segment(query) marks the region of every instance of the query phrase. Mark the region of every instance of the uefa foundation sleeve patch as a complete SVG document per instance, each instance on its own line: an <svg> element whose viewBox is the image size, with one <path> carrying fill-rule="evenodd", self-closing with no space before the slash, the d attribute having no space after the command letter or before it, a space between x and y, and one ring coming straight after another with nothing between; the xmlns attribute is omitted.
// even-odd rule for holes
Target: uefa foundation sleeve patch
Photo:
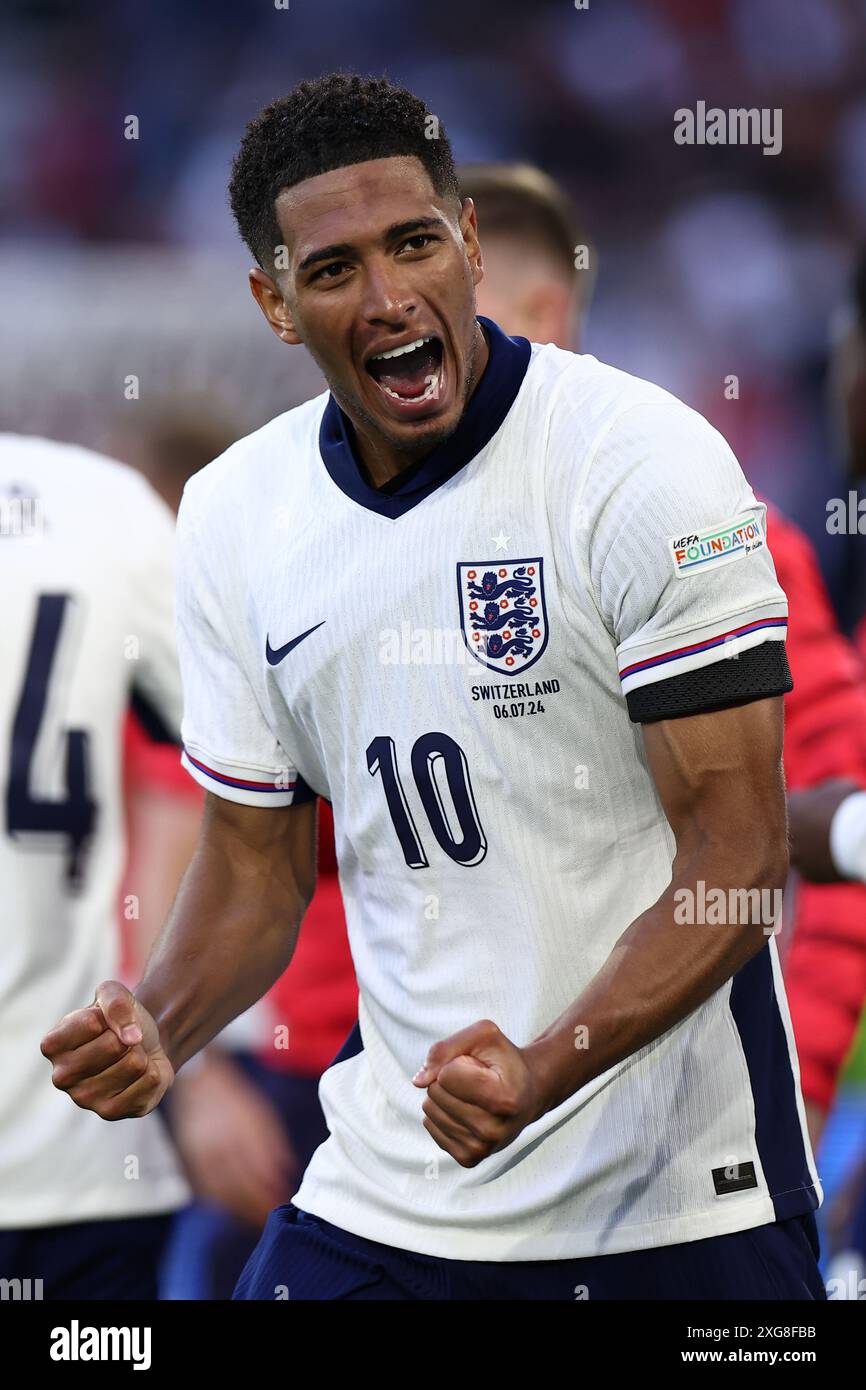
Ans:
<svg viewBox="0 0 866 1390"><path fill-rule="evenodd" d="M681 579L733 562L763 548L765 544L764 528L758 514L747 514L712 527L673 538L669 540L675 573Z"/></svg>

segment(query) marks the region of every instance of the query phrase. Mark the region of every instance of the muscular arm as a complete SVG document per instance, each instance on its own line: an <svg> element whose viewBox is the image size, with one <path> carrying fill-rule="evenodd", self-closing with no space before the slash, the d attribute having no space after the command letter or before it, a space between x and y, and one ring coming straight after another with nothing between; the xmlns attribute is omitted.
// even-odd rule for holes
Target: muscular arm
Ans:
<svg viewBox="0 0 866 1390"><path fill-rule="evenodd" d="M266 992L292 959L301 921L315 888L316 803L281 809L265 809L232 803L208 793L200 838L168 919L157 940L135 995L157 1022L164 1047L175 1070Z"/></svg>
<svg viewBox="0 0 866 1390"><path fill-rule="evenodd" d="M42 1052L54 1063L53 1082L78 1104L110 1120L145 1114L158 1103L179 1067L267 990L291 960L300 924L315 887L316 814L314 802L287 808L260 808L236 804L208 794L198 845L183 879L172 911L153 949L144 975L133 995L115 980L99 985L93 1005L68 1015L43 1039Z"/></svg>
<svg viewBox="0 0 866 1390"><path fill-rule="evenodd" d="M660 898L625 930L599 973L573 1005L530 1047L545 1078L545 1111L590 1080L676 1025L726 982L766 944L773 923L684 924L674 919L681 889L699 897L697 885L702 880L707 890L723 889L727 904L729 889L783 889L787 872L785 801L781 761L782 739L782 700L778 697L714 713L650 724L644 727L646 753L659 796L677 843L670 884ZM574 1028L585 1024L589 1047L579 1052L574 1047Z"/></svg>
<svg viewBox="0 0 866 1390"><path fill-rule="evenodd" d="M522 1048L505 1038L493 1022L485 1020L434 1046L414 1082L429 1089L424 1105L427 1131L464 1166L471 1166L511 1141L520 1130L608 1069L666 1032L699 1006L765 946L773 923L681 924L674 918L680 889L697 896L700 879L710 889L740 889L783 889L787 871L785 801L782 768L782 700L774 697L727 710L649 724L643 728L647 757L662 806L677 840L670 884L659 899L628 927L589 986L541 1036ZM586 1047L575 1047L577 1029L585 1030Z"/></svg>

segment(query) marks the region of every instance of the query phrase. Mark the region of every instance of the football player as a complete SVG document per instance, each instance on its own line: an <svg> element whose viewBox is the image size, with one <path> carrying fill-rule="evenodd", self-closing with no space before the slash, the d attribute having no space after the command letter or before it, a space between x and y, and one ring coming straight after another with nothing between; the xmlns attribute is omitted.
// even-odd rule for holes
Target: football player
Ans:
<svg viewBox="0 0 866 1390"><path fill-rule="evenodd" d="M0 434L0 563L4 599L1 643L0 750L4 789L0 866L3 949L0 970L0 1275L7 1279L40 1280L44 1299L155 1298L157 1267L173 1212L188 1200L188 1189L158 1114L106 1127L84 1108L74 1109L53 1089L38 1050L46 1010L53 1016L76 1011L95 976L116 975L121 952L116 916L125 847L122 788L123 725L130 703L153 737L178 744L182 698L174 644L173 583L174 518L139 473L74 445ZM97 1032L107 1026L94 1005L81 1014Z"/></svg>
<svg viewBox="0 0 866 1390"><path fill-rule="evenodd" d="M241 441L187 484L179 518L178 623L185 696L185 766L209 792L203 831L171 916L135 992L107 979L96 990L111 1036L84 1010L62 1021L42 1042L60 1089L107 1119L150 1111L186 1060L265 990L289 959L315 879L315 797L331 799L348 927L360 991L358 1036L324 1076L320 1092L330 1130L289 1206L276 1209L239 1283L237 1297L454 1299L688 1297L823 1298L812 1217L821 1195L810 1149L773 933L788 863L781 759L787 605L766 544L765 514L722 437L670 394L588 357L510 337L475 310L483 264L472 200L462 200L445 131L420 100L384 80L335 75L300 85L250 123L232 171L232 208L256 260L251 289L278 339L308 346L331 389Z"/></svg>

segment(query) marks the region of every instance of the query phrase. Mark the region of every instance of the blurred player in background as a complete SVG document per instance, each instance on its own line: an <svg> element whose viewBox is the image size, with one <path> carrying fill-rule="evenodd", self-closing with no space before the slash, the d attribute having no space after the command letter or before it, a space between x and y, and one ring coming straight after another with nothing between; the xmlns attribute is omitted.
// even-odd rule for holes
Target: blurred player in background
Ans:
<svg viewBox="0 0 866 1390"><path fill-rule="evenodd" d="M588 242L565 193L546 174L526 166L479 164L460 169L461 192L476 203L486 271L477 291L480 312L505 318L509 332L531 336L536 328L551 334L548 340L566 348L579 338L593 282L567 252ZM787 649L794 685L785 698L785 774L789 791L816 784L829 776L850 778L844 785L850 791L866 783L866 689L861 661L838 627L812 547L802 532L775 508L770 507L768 525L777 577L789 600ZM854 887L824 889L804 884L797 895L795 920L781 942L789 1001L800 1060L802 1086L814 1145L818 1139L866 999L866 890ZM866 361L859 339L848 344L850 365ZM855 391L848 390L848 419L859 420ZM801 835L794 834L794 862L799 866ZM865 379L862 368L850 371L851 382Z"/></svg>
<svg viewBox="0 0 866 1390"><path fill-rule="evenodd" d="M138 915L134 931L125 931L126 972L138 978L151 945L168 912L199 833L203 797L180 766L177 748L152 737L135 707L129 712L124 731L124 767L128 833L128 853L123 898L133 894ZM175 516L185 481L231 444L238 433L210 396L179 401L165 400L153 408L138 406L133 417L121 415L109 432L109 452L142 474Z"/></svg>
<svg viewBox="0 0 866 1390"><path fill-rule="evenodd" d="M330 806L322 800L319 810L319 879L292 964L260 1003L232 1024L181 1073L169 1098L168 1117L196 1199L176 1217L164 1261L161 1297L173 1299L228 1299L271 1209L289 1199L315 1149L328 1135L317 1092L319 1077L337 1053L357 1017L357 994L337 877ZM126 893L134 893L142 908L124 978L141 978L149 945L166 918L199 836L204 793L181 766L177 749L153 740L133 713L126 728L125 761L131 831ZM230 446L239 431L211 396L163 402L114 435L114 452L140 470L176 513L187 479Z"/></svg>
<svg viewBox="0 0 866 1390"><path fill-rule="evenodd" d="M158 1114L101 1126L87 1111L62 1105L37 1050L43 1015L69 1012L95 975L116 975L121 952L116 914L124 851L122 760L124 722L131 700L153 733L177 748L181 708L173 623L174 517L137 472L86 450L39 439L4 434L0 438L0 585L4 597L0 639L0 760L3 776L3 833L0 837L0 937L0 1278L42 1281L42 1296L49 1299L155 1298L158 1263L173 1212L188 1200L188 1189ZM87 1011L96 1037L105 1025L98 1007Z"/></svg>
<svg viewBox="0 0 866 1390"><path fill-rule="evenodd" d="M862 906L866 890L853 885L866 883L866 781L861 768L823 767L824 780L790 797L791 850L800 872L814 884L835 886L804 890L823 893L859 906L840 932L830 920L802 945L797 962L804 998L812 1000L812 1018L819 1036L823 1031L830 1069L847 1052L851 1034L850 1020L856 1017L866 979L866 915ZM838 409L850 480L857 487L866 479L866 245L859 250L853 273L850 313L835 341L831 365L834 402ZM866 1158L864 1154L848 1173L827 1217L834 1250L851 1259L860 1276L866 1268ZM861 609L856 639L861 655L866 663L866 621ZM838 962L831 988L827 988L827 958ZM840 726L839 737L854 737L854 730ZM834 1007L840 997L849 1007Z"/></svg>
<svg viewBox="0 0 866 1390"><path fill-rule="evenodd" d="M789 702L786 736L792 861L804 880L798 893L797 920L785 968L790 1001L802 1059L804 1092L810 1102L812 1133L819 1134L862 1014L866 987L866 872L866 683L864 627L857 636L858 652L842 638L811 548L792 524L779 518L778 525L788 530L777 571L791 598L790 638L803 649L796 670L797 644L791 651L796 686ZM866 466L866 262L861 255L854 277L854 311L846 332L836 340L831 366L852 479L861 478ZM783 579L783 564L791 573Z"/></svg>
<svg viewBox="0 0 866 1390"><path fill-rule="evenodd" d="M829 780L792 798L791 813L792 845L801 873L816 884L850 881L866 882L866 793L862 779L826 774ZM866 246L859 253L852 278L851 305L835 341L831 365L831 381L842 432L849 477L854 488L866 481ZM866 663L866 617L861 596L855 640ZM866 523L857 511L859 536L866 533Z"/></svg>
<svg viewBox="0 0 866 1390"><path fill-rule="evenodd" d="M172 1299L228 1299L273 1207L289 1200L316 1148L327 1139L328 1130L318 1096L319 1078L337 1054L357 1020L357 987L347 938L333 842L333 820L330 805L322 800L319 806L318 878L292 963L257 1007L230 1026L180 1073L169 1100L172 1128L198 1200L178 1215L169 1243L160 1296Z"/></svg>
<svg viewBox="0 0 866 1390"><path fill-rule="evenodd" d="M485 276L479 287L480 310L510 334L579 351L596 275L596 252L567 194L543 171L527 164L476 163L462 166L459 172L463 197L471 197L479 213L479 230L483 238Z"/></svg>

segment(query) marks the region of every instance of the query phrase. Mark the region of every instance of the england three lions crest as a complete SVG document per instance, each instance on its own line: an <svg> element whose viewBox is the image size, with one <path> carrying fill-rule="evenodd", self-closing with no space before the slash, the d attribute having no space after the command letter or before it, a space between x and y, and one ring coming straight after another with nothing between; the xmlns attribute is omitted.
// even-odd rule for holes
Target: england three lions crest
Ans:
<svg viewBox="0 0 866 1390"><path fill-rule="evenodd" d="M543 579L543 562L541 558L519 560L457 563L457 575L461 628L465 644L479 662L502 675L518 677L541 657L547 645L548 631Z"/></svg>

